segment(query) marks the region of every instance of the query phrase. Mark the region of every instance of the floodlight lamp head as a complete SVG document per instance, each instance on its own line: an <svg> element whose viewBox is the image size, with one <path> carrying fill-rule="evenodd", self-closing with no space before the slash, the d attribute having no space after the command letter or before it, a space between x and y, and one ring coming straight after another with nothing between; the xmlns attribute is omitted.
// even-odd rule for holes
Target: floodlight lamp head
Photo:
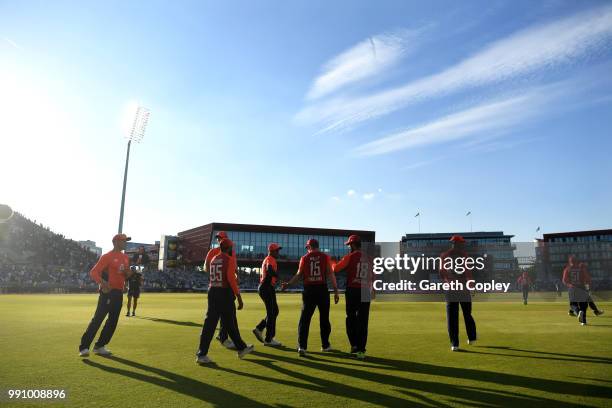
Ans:
<svg viewBox="0 0 612 408"><path fill-rule="evenodd" d="M140 106L136 110L135 118L128 136L128 140L136 142L140 142L144 137L150 114L150 109Z"/></svg>

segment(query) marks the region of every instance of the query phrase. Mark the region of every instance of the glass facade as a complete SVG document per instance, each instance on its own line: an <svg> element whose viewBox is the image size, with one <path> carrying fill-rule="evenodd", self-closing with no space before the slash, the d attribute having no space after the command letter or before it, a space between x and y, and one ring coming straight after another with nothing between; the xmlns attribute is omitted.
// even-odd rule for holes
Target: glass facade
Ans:
<svg viewBox="0 0 612 408"><path fill-rule="evenodd" d="M470 256L487 256L486 267L480 278L487 278L508 280L512 274L518 270L518 263L514 255L515 246L511 241L511 236L505 235L501 232L490 232L488 233L457 233L435 234L406 234L402 239L400 246L401 253L417 257L421 255L436 257L450 248L451 244L449 240L452 235L461 235L466 241L464 249ZM437 271L429 271L423 273L433 275L431 279L437 279Z"/></svg>
<svg viewBox="0 0 612 408"><path fill-rule="evenodd" d="M237 256L240 259L263 259L267 254L267 248L268 244L274 242L279 244L282 248L280 252L280 259L287 260L299 260L306 252L305 245L308 239L314 238L318 240L321 251L326 253L338 260L349 252L348 248L343 244L348 238L348 236L312 235L281 233L249 232L225 230L228 236L234 243ZM216 248L219 244L214 240L211 246ZM220 231L215 229L213 232L213 238Z"/></svg>
<svg viewBox="0 0 612 408"><path fill-rule="evenodd" d="M612 239L612 235L606 235L565 237L555 237L547 241L540 241L536 250L536 256L538 267L538 274L541 279L552 280L560 279L563 271L568 262L570 255L576 256L579 261L585 264L591 276L594 281L608 281L612 275Z"/></svg>

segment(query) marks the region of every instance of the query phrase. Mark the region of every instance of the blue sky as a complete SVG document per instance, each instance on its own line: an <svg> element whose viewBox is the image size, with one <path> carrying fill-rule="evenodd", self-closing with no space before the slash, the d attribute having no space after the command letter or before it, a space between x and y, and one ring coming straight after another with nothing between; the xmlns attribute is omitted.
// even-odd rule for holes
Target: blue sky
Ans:
<svg viewBox="0 0 612 408"><path fill-rule="evenodd" d="M539 225L543 232L607 228L612 226L612 140L612 4L603 1L493 2L159 2L0 2L0 135L3 147L1 201L73 239L93 239L106 248L117 226L125 150L124 127L134 100L152 109L145 141L132 148L124 229L139 241L155 241L163 233L171 233L213 221L376 230L378 241L397 241L402 234L419 230L415 214L420 211L422 232L469 230L467 211L472 211L474 230L502 230L522 241L532 240Z"/></svg>

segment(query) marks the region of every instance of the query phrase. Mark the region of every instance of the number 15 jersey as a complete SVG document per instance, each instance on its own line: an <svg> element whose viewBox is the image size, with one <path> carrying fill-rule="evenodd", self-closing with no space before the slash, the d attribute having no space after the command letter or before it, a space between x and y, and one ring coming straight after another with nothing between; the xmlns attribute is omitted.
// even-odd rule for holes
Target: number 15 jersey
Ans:
<svg viewBox="0 0 612 408"><path fill-rule="evenodd" d="M332 271L331 259L328 255L317 250L309 252L300 259L299 269L301 272L305 286L318 285L326 285L326 275Z"/></svg>

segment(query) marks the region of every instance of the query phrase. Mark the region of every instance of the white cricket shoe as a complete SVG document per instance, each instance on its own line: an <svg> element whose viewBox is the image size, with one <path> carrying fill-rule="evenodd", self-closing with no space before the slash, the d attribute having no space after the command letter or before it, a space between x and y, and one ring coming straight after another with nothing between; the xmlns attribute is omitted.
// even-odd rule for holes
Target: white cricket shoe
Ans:
<svg viewBox="0 0 612 408"><path fill-rule="evenodd" d="M475 344L477 340L476 339L474 340L467 340L467 344L469 345L473 345Z"/></svg>
<svg viewBox="0 0 612 408"><path fill-rule="evenodd" d="M264 342L264 346L282 346L282 343L276 340L277 339L273 339L268 342Z"/></svg>
<svg viewBox="0 0 612 408"><path fill-rule="evenodd" d="M82 357L88 357L90 353L88 348L85 349L81 350L80 349L79 356Z"/></svg>
<svg viewBox="0 0 612 408"><path fill-rule="evenodd" d="M239 351L238 353L238 357L241 359L243 359L247 354L251 353L254 349L254 345L247 345L244 349Z"/></svg>
<svg viewBox="0 0 612 408"><path fill-rule="evenodd" d="M451 346L451 351L458 351L459 349L459 347L457 346Z"/></svg>
<svg viewBox="0 0 612 408"><path fill-rule="evenodd" d="M226 348L231 350L235 350L236 349L235 345L232 340L228 338L221 344Z"/></svg>
<svg viewBox="0 0 612 408"><path fill-rule="evenodd" d="M324 348L322 346L321 351L324 352L331 352L333 350L331 344L329 345L328 346Z"/></svg>
<svg viewBox="0 0 612 408"><path fill-rule="evenodd" d="M209 364L213 362L207 355L202 355L204 356L198 356L196 360L196 363L199 364Z"/></svg>
<svg viewBox="0 0 612 408"><path fill-rule="evenodd" d="M94 347L93 349L93 353L97 355L104 356L108 356L112 354L110 350L106 349L105 346L101 346L103 347Z"/></svg>
<svg viewBox="0 0 612 408"><path fill-rule="evenodd" d="M306 356L306 349L304 349L300 347L299 347L297 351L298 351L299 356L303 356L302 357Z"/></svg>
<svg viewBox="0 0 612 408"><path fill-rule="evenodd" d="M252 330L252 332L259 341L263 343L264 341L264 339L263 332L256 328Z"/></svg>

